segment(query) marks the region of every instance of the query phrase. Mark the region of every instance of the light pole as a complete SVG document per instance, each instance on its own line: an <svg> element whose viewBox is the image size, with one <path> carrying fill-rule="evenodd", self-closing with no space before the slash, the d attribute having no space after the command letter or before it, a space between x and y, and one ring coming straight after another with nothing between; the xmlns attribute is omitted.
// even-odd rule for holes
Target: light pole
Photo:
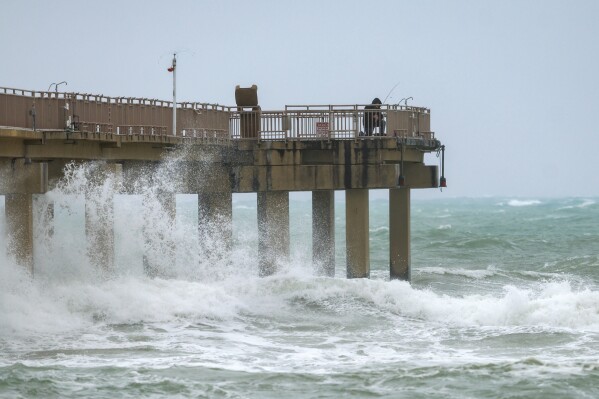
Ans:
<svg viewBox="0 0 599 399"><path fill-rule="evenodd" d="M55 83L51 83L48 89L48 91L50 91L53 85L55 87L55 91L57 94L58 90L58 86L62 84L67 85L69 84L65 81L61 81L63 82Z"/></svg>
<svg viewBox="0 0 599 399"><path fill-rule="evenodd" d="M70 129L71 125L70 117L66 116L69 110L69 105L67 101L67 97L65 94L64 98L65 104L63 108L63 116L65 125L65 129ZM56 98L58 98L58 86L64 84L64 85L68 85L69 84L65 81L61 81L63 82L55 83L51 83L47 91L50 91L53 85L54 86L56 95L55 93Z"/></svg>

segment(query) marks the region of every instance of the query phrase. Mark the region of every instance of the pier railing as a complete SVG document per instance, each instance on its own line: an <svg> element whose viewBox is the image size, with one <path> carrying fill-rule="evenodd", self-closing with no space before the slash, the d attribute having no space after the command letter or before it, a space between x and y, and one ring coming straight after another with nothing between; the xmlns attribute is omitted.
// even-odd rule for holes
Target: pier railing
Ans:
<svg viewBox="0 0 599 399"><path fill-rule="evenodd" d="M258 107L249 108L192 102L177 103L177 132L172 132L172 102L154 99L125 97L112 97L91 94L25 90L0 87L0 126L16 127L37 130L67 130L120 135L149 135L248 140L338 140L362 138L395 137L434 140L434 134L430 128L430 110L426 108L392 104L384 104L377 110L367 109L365 105L289 105L279 111L263 111Z"/></svg>
<svg viewBox="0 0 599 399"><path fill-rule="evenodd" d="M35 91L7 88L0 88L0 126L5 126L44 130L62 130L85 131L95 133L107 133L119 135L162 135L196 137L209 136L228 137L228 125L230 108L216 104L189 102L177 103L177 126L182 127L174 134L172 130L172 102L154 99L127 97L112 97L92 94L43 91Z"/></svg>
<svg viewBox="0 0 599 399"><path fill-rule="evenodd" d="M238 110L232 112L229 125L231 139L287 140L341 140L345 139L387 137L403 137L422 138L428 140L434 140L434 134L430 129L430 111L426 108L395 105L382 105L380 109L374 110L365 109L366 105L290 105L283 111L262 111L258 109Z"/></svg>

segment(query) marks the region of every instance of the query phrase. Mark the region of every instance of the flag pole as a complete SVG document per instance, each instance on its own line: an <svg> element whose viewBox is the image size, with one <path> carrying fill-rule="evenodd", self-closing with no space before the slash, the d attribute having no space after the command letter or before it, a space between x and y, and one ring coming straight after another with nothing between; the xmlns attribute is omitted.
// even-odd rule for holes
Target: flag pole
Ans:
<svg viewBox="0 0 599 399"><path fill-rule="evenodd" d="M173 114L172 133L175 137L177 135L176 110L177 105L176 100L176 53L174 53L173 56L172 66L173 78Z"/></svg>

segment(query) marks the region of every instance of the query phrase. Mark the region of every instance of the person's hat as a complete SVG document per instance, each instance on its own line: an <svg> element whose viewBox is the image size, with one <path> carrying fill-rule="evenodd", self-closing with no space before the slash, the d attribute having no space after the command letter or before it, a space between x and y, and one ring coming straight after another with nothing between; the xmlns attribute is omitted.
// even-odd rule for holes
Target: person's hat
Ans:
<svg viewBox="0 0 599 399"><path fill-rule="evenodd" d="M382 104L381 100L378 98L374 98L374 101L373 99L372 104Z"/></svg>

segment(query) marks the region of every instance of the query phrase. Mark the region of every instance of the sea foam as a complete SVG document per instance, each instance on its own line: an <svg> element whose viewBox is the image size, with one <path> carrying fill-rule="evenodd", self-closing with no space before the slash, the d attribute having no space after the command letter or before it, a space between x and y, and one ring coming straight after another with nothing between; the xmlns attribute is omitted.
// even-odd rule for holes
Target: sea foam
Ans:
<svg viewBox="0 0 599 399"><path fill-rule="evenodd" d="M327 318L334 323L336 317L345 318L349 309L376 312L385 318L408 317L450 326L542 326L550 328L565 328L599 331L599 292L588 289L574 290L568 282L540 283L535 289L506 286L502 294L467 295L463 296L439 294L427 289L415 288L405 282L361 279L325 278L309 276L305 269L291 268L272 277L229 278L207 283L177 279L153 279L131 276L123 276L105 281L91 282L74 282L33 281L11 268L3 268L0 301L0 331L4 334L32 331L47 332L83 328L94 323L123 324L185 320L192 323L204 320L231 320L249 314L283 320L303 312L309 315L326 310Z"/></svg>

